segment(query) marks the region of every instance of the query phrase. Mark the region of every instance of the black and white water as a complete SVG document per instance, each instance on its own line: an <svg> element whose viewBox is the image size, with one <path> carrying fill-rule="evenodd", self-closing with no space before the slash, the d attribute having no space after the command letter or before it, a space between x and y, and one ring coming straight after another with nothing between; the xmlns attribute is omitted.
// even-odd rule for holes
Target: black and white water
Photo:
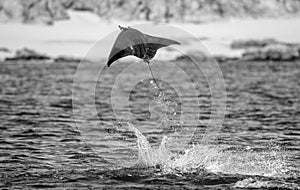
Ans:
<svg viewBox="0 0 300 190"><path fill-rule="evenodd" d="M0 62L0 131L0 188L11 188L66 189L70 188L91 189L111 188L120 189L177 189L194 189L204 187L208 189L230 188L235 189L245 188L272 189L299 189L300 165L300 81L300 62L247 62L233 61L220 64L225 80L227 97L225 118L222 127L214 134L215 138L212 142L203 143L201 139L211 112L211 101L210 92L204 76L200 75L190 75L191 79L199 82L197 96L178 97L174 89L184 86L186 81L182 80L176 88L162 81L158 81L164 90L163 94L156 90L151 79L142 81L130 89L128 102L131 115L130 120L119 120L114 114L122 114L125 110L118 110L114 113L111 103L111 85L114 77L120 73L121 67L111 69L101 76L106 80L100 80L94 88L95 97L86 97L91 87L88 74L77 86L72 86L78 63L23 62ZM182 101L191 102L196 98L200 106L187 102L188 110L198 116L199 122L185 124L176 118L180 114ZM86 63L83 69L91 76L98 76L97 63ZM186 140L184 133L174 134L177 129L192 128L193 138ZM172 74L172 70L164 70L169 77L180 80L180 76ZM92 115L91 104L96 104L97 118ZM121 90L128 90L128 80L123 80ZM146 65L140 65L140 69L147 69ZM182 61L176 64L188 64ZM189 73L189 66L185 68ZM135 77L133 74L126 77Z"/></svg>

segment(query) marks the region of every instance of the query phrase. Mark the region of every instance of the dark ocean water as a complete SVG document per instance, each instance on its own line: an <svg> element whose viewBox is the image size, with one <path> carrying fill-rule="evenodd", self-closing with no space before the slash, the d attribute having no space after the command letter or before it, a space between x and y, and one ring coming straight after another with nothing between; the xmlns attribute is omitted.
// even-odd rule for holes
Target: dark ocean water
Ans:
<svg viewBox="0 0 300 190"><path fill-rule="evenodd" d="M96 68L97 63L84 63L85 74L77 85L73 86L73 80L79 63L53 63L39 61L29 62L0 62L0 188L15 188L60 189L64 188L93 189L111 188L122 189L159 189L193 189L197 188L218 189L228 188L237 189L249 188L268 189L299 189L300 165L300 62L247 62L233 61L220 64L226 86L226 113L222 127L216 132L214 141L206 144L197 143L197 139L201 139L201 130L205 131L207 127L206 122L212 112L209 86L203 74L195 74L188 65L188 60L175 63L183 65L192 82L198 82L197 95L180 97L175 89L188 88L188 82L179 75L173 73L171 69L164 70L170 80L178 81L173 85L158 81L164 92L164 100L157 99L157 91L150 80L144 80L130 88L129 79L135 76L142 69L147 69L146 64L137 67L133 73L124 75L127 79L122 79L119 88L121 92L130 90L128 104L132 119L119 122L111 105L111 88L116 76L120 76L122 69L126 66L112 67L101 74L96 86L92 86L89 76L96 76L100 73ZM180 143L169 146L161 142L165 136L171 135L178 126L182 128L195 128L193 138L189 139L182 137ZM183 102L185 102L189 111L196 114L201 123L185 125L178 120ZM169 151L177 150L176 154L170 160ZM127 110L117 110L117 114L122 115ZM90 97L88 92L93 89L94 96ZM182 143L186 145L183 150L178 148ZM192 103L195 99L199 100L199 105ZM95 111L90 104L95 104ZM124 127L124 123L130 127ZM156 149L150 146L161 148ZM96 112L97 116L92 115Z"/></svg>

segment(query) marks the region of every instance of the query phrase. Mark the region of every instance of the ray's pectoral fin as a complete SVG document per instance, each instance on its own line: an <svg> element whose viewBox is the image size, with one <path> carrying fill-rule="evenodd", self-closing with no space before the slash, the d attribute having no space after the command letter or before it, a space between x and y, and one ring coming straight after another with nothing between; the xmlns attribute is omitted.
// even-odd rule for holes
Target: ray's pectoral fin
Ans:
<svg viewBox="0 0 300 190"><path fill-rule="evenodd" d="M127 48L119 51L118 50L116 54L112 55L111 54L108 61L107 64L108 67L115 61L121 58L131 55L133 55L132 48L130 47Z"/></svg>
<svg viewBox="0 0 300 190"><path fill-rule="evenodd" d="M178 45L182 44L178 42L177 41L166 38L157 37L148 35L145 34L147 40L147 44L148 44L154 48L152 49L156 49L156 50L160 48L172 45Z"/></svg>

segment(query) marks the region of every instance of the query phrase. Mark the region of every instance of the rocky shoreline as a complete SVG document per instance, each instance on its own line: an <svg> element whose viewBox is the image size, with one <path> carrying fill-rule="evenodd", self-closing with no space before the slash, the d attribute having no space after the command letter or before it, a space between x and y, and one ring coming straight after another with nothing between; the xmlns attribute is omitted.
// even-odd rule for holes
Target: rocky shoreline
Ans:
<svg viewBox="0 0 300 190"><path fill-rule="evenodd" d="M264 39L262 40L243 40L235 41L231 44L231 48L236 49L244 49L245 51L242 55L241 59L245 60L254 61L272 60L273 61L292 61L298 59L300 59L300 44L286 43L277 41L274 39Z"/></svg>
<svg viewBox="0 0 300 190"><path fill-rule="evenodd" d="M137 0L127 1L87 0L28 0L24 1L18 0L0 0L0 22L42 23L47 24L52 24L56 21L69 19L68 10L90 11L96 14L103 20L118 19L129 21L136 20L143 20L157 22L181 22L198 23L231 18L244 18L281 17L299 15L300 9L300 0L294 0L284 1L248 0L244 1L238 0L176 0L172 1L166 0L157 1Z"/></svg>
<svg viewBox="0 0 300 190"><path fill-rule="evenodd" d="M248 61L291 61L300 60L300 44L294 43L296 44L290 43L280 42L274 39L263 39L259 40L252 39L248 40L236 40L231 43L231 49L241 49L245 52L239 57L229 57L225 55L214 56L214 59L219 62L223 62L235 60ZM187 53L202 59L208 59L204 54L198 55L192 52ZM181 60L190 59L188 56L184 55L176 58L175 60Z"/></svg>
<svg viewBox="0 0 300 190"><path fill-rule="evenodd" d="M4 61L25 61L42 60L58 62L80 62L82 59L70 56L65 56L63 55L55 57L52 57L43 53L30 49L25 47L25 48L17 50L14 55L15 56L11 56L4 58Z"/></svg>

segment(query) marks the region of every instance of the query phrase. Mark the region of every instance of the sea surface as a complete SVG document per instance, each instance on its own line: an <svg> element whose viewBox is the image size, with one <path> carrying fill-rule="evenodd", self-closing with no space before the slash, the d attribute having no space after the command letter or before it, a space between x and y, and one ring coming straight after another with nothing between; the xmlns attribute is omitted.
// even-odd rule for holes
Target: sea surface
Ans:
<svg viewBox="0 0 300 190"><path fill-rule="evenodd" d="M152 78L146 63L116 63L108 68L104 67L105 61L76 63L72 62L20 61L0 62L0 188L5 189L177 189L246 189L250 188L265 189L300 189L300 62L271 62L228 61L218 64L223 76L211 82L215 75L206 76L204 72L195 69L189 59L173 61L174 68L154 61L152 67L154 76L164 75L164 80ZM213 105L217 100L211 95L213 82L225 83L225 90L219 87L221 96L226 96L225 108L220 114ZM216 126L212 114L224 115L221 125ZM141 78L134 80L140 73L144 73Z"/></svg>

